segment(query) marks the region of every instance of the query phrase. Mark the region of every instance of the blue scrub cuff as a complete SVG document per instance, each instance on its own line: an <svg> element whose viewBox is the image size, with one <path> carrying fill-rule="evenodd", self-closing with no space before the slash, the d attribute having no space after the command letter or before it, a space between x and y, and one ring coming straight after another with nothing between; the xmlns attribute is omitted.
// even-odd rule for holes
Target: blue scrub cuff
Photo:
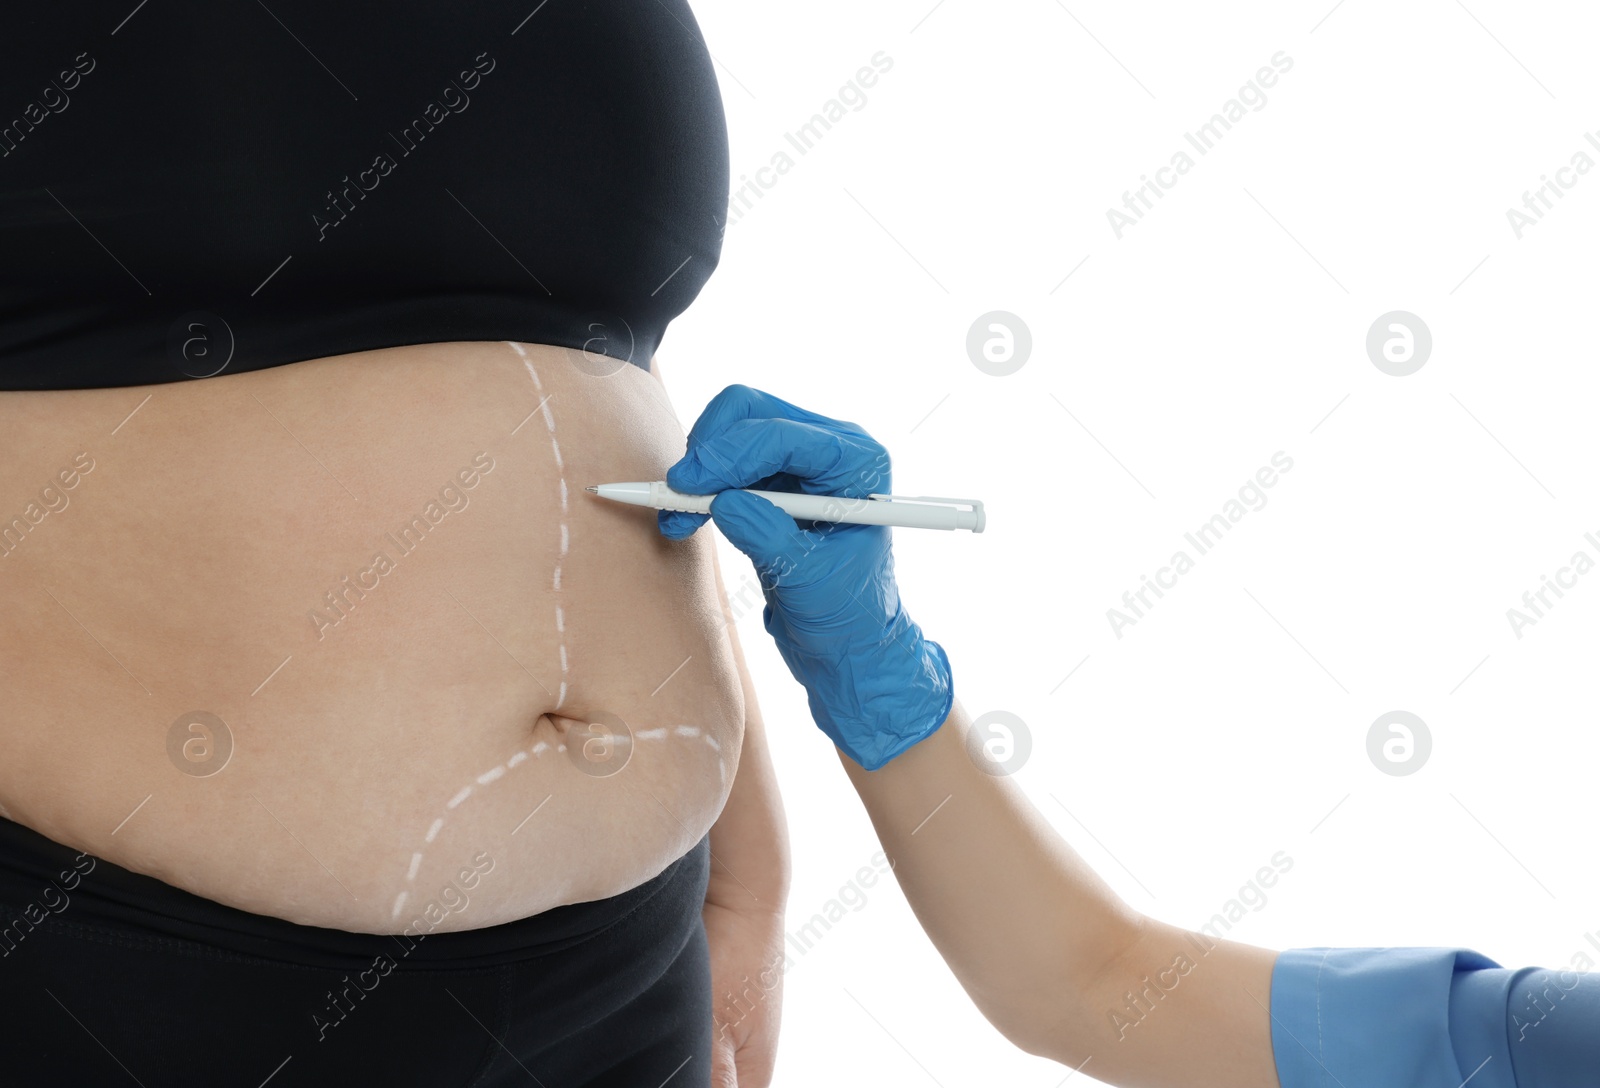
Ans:
<svg viewBox="0 0 1600 1088"><path fill-rule="evenodd" d="M1457 948L1318 948L1284 950L1275 963L1270 1000L1274 1056L1281 1088L1459 1088L1470 1079L1473 1088L1575 1088L1600 1081L1600 974L1530 968L1508 969L1474 951Z"/></svg>

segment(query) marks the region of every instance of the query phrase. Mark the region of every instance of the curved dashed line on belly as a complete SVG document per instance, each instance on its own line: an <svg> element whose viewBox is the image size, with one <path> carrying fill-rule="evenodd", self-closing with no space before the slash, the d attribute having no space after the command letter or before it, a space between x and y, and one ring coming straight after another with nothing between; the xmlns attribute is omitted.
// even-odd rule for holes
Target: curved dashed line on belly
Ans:
<svg viewBox="0 0 1600 1088"><path fill-rule="evenodd" d="M517 751L504 762L475 777L474 782L463 787L444 804L445 813L432 821L424 839L424 846L433 843L444 826L449 813L457 809L481 787L485 787L505 777L508 772L533 757L540 757L547 751L565 752L565 745L552 746L540 738L527 749ZM666 739L672 734L686 739L697 736L718 754L719 775L725 782L726 774L724 761L720 757L721 746L710 733L691 725L681 724L670 730L665 727L634 731L633 735L636 740ZM412 853L406 878L407 885L414 884L424 858L424 848ZM410 895L409 888L398 893L391 918L398 920Z"/></svg>
<svg viewBox="0 0 1600 1088"><path fill-rule="evenodd" d="M567 519L569 491L557 438L555 420L545 396L539 404L550 437L552 453L558 472L561 518L559 525L559 552L553 575L553 588L560 592L562 564L569 548L570 534ZM475 777L476 786L487 787L530 757L540 757L551 746L541 738L524 751L518 751L505 762ZM567 692L569 663L565 635L565 615L560 602L555 605L555 624L559 637L561 679L554 710L563 704ZM475 785L469 782L445 803L445 814L434 819L425 837L424 845L433 843L444 826L446 816L464 803L475 791ZM719 779L726 780L726 768L720 756L720 745L714 737L694 726L678 725L675 731L677 736L685 738L700 736L718 756ZM541 381L525 351L515 342L505 341L522 359L538 394L543 392ZM423 850L412 854L406 879L408 884L413 884L423 862ZM656 729L640 730L634 735L639 739L665 739L669 732L664 726ZM399 917L411 893L408 889L400 892L393 907L392 920ZM565 745L557 745L555 751L565 751Z"/></svg>

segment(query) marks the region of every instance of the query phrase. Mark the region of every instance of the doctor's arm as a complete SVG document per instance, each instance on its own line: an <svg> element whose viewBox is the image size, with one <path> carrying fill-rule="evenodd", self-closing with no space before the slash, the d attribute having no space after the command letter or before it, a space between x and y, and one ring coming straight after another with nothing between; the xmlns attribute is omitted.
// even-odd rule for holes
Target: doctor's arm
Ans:
<svg viewBox="0 0 1600 1088"><path fill-rule="evenodd" d="M1275 951L1186 932L1129 908L1061 837L1009 777L987 774L968 756L965 742L971 719L956 700L940 728L875 771L867 771L841 751L839 758L863 802L918 920L980 1011L1014 1044L1110 1083L1141 1088L1279 1088L1270 1046L1269 994Z"/></svg>
<svg viewBox="0 0 1600 1088"><path fill-rule="evenodd" d="M956 695L948 656L910 619L899 597L887 527L839 522L800 522L744 488L799 491L851 500L892 493L887 452L856 424L820 416L761 391L734 385L717 394L690 432L686 456L666 473L668 485L689 494L713 494L710 518L753 563L768 602L762 620L794 678L805 688L814 722L834 743L920 923L982 1013L1017 1046L1128 1088L1448 1088L1588 1088L1600 1083L1600 972L1508 969L1471 950L1446 948L1294 948L1280 953L1184 930L1129 909L1057 833L1010 779L982 768L965 743L971 723ZM707 515L663 511L658 517L662 534L681 539L702 525Z"/></svg>

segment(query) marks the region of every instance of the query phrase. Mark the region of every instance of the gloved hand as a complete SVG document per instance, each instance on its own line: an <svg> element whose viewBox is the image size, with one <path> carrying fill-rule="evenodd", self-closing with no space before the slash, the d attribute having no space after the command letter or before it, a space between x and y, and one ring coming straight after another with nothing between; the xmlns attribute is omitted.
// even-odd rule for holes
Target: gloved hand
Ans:
<svg viewBox="0 0 1600 1088"><path fill-rule="evenodd" d="M953 693L950 665L942 647L926 638L902 607L894 578L890 527L807 520L804 526L767 500L737 488L857 497L891 493L889 455L859 426L812 413L762 391L735 384L715 396L689 432L686 455L666 472L666 484L685 494L715 494L709 517L732 543L752 560L767 600L762 619L795 679L807 689L813 719L835 744L866 770L875 770L938 729L952 711ZM700 528L709 515L660 510L658 528L667 537L680 540Z"/></svg>

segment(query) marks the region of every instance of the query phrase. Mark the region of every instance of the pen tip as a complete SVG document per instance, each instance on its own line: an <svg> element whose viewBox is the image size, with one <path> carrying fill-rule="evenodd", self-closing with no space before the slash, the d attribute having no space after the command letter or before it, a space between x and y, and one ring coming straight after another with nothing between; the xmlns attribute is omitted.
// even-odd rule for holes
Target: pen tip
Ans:
<svg viewBox="0 0 1600 1088"><path fill-rule="evenodd" d="M592 485L586 487L585 490L591 493L598 494L598 487Z"/></svg>

